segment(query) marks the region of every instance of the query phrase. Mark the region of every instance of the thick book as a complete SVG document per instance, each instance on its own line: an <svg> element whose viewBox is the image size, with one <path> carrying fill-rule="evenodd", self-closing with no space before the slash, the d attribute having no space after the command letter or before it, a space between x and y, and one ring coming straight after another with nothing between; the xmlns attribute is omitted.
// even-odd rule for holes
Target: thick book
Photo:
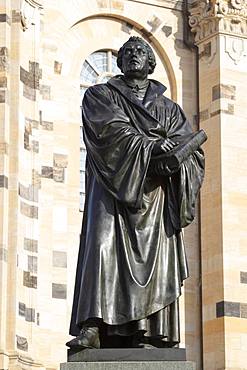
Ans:
<svg viewBox="0 0 247 370"><path fill-rule="evenodd" d="M204 130L200 129L198 132L190 134L185 137L178 138L174 138L171 140L178 142L179 144L171 150L163 153L151 158L150 162L150 166L152 169L152 165L157 166L157 162L161 162L165 165L167 165L170 169L177 168L192 154L207 140L207 136Z"/></svg>

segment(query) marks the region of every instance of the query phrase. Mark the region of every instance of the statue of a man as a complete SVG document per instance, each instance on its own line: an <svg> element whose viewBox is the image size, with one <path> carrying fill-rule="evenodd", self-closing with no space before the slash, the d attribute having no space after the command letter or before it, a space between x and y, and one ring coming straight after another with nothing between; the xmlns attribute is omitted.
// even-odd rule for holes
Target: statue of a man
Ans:
<svg viewBox="0 0 247 370"><path fill-rule="evenodd" d="M179 318L178 301L183 281L189 276L182 233L182 228L191 223L194 217L196 198L203 179L204 169L203 153L201 149L195 151L179 166L171 168L165 163L154 168L155 157L175 149L176 145L193 132L191 127L179 105L164 96L165 88L161 83L147 78L153 71L156 65L154 53L148 44L140 37L131 37L118 52L117 63L123 74L113 77L106 83L93 86L86 91L82 105L83 133L87 152L86 175L86 196L79 255L78 260L70 334L76 337L66 344L72 348L98 348L110 345L112 337L117 344L117 338L123 339L120 345L137 347L154 346L161 347L179 344Z"/></svg>

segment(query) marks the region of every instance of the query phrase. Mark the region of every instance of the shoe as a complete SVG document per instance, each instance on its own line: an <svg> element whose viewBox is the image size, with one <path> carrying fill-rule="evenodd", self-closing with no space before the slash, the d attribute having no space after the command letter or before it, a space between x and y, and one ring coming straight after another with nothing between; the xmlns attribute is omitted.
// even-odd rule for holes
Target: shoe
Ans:
<svg viewBox="0 0 247 370"><path fill-rule="evenodd" d="M160 347L160 345L156 345L156 343L153 343L152 338L148 337L146 337L142 334L138 333L133 336L132 345L133 348L151 349L156 349Z"/></svg>
<svg viewBox="0 0 247 370"><path fill-rule="evenodd" d="M94 348L98 349L100 348L99 329L96 327L85 327L81 329L79 336L66 343L66 346L70 347L71 349Z"/></svg>

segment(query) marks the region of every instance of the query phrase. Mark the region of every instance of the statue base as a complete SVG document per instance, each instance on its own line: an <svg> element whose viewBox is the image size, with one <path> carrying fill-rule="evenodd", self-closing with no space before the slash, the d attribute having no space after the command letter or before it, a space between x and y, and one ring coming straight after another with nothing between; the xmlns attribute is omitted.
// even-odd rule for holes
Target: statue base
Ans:
<svg viewBox="0 0 247 370"><path fill-rule="evenodd" d="M61 364L60 370L196 370L195 363L186 361L186 353L185 349L174 348L154 349L139 349L131 348L117 349L87 349L75 351L76 350L68 350L68 362Z"/></svg>

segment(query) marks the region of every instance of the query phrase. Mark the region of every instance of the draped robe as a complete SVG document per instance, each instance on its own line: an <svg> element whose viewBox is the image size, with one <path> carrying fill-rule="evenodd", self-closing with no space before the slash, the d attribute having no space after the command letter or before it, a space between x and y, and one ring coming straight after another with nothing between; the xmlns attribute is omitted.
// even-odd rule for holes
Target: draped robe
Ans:
<svg viewBox="0 0 247 370"><path fill-rule="evenodd" d="M108 334L131 335L141 330L147 335L163 338L164 341L175 343L179 342L178 300L183 282L188 276L188 270L182 233L181 229L191 223L194 217L196 198L203 179L204 171L204 154L200 148L184 162L176 173L169 177L162 175L150 175L149 164L155 141L167 138L174 140L186 136L193 131L180 106L164 96L165 86L154 80L149 80L149 85L144 100L140 101L131 91L120 76L115 76L105 84L95 85L86 91L82 104L83 134L87 152L86 175L86 196L78 260L70 331L70 335L78 335L81 326L89 318L100 318L106 326Z"/></svg>

